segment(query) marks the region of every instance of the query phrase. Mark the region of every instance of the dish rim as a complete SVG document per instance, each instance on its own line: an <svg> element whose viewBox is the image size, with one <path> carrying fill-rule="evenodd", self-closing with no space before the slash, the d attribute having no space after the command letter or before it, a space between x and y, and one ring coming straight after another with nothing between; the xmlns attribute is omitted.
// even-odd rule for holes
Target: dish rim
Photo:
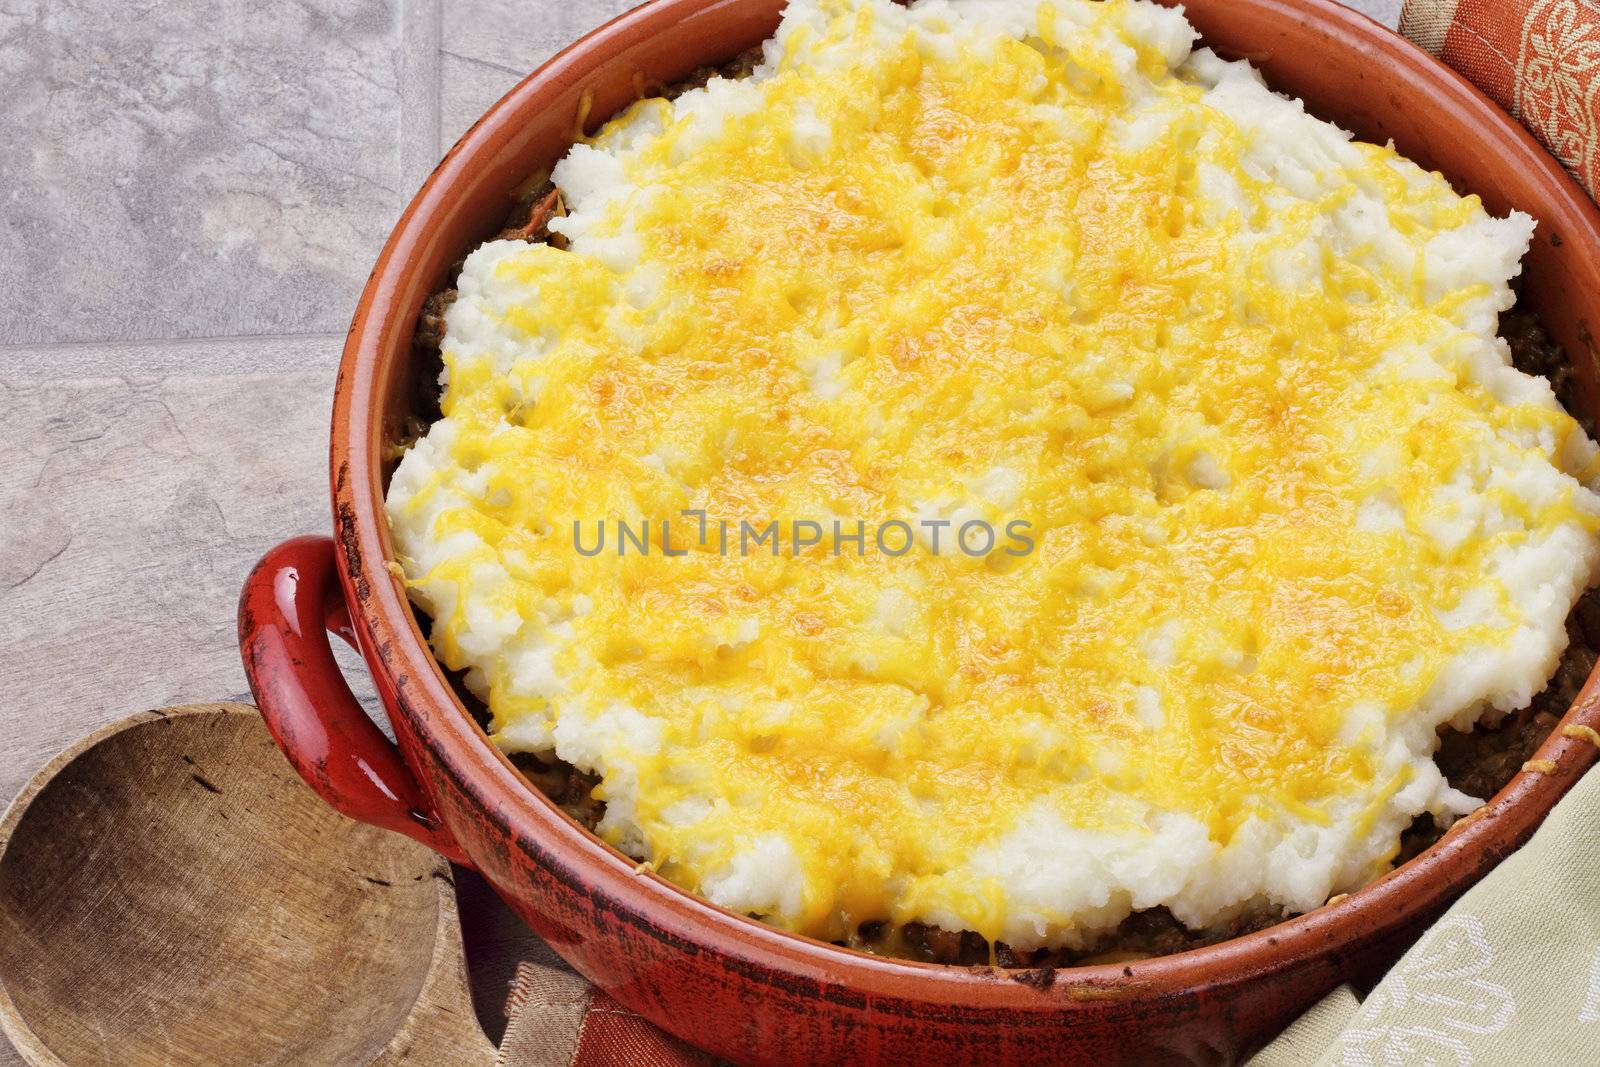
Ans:
<svg viewBox="0 0 1600 1067"><path fill-rule="evenodd" d="M388 570L395 556L383 506L385 359L410 358L409 339L421 306L400 295L416 288L414 263L436 242L437 219L483 188L483 162L504 149L517 117L579 86L594 69L624 53L657 23L740 6L757 15L782 8L781 0L650 0L582 36L516 85L457 142L406 208L376 262L350 329L335 394L330 468L340 577L367 659L392 674L408 724L484 816L559 878L570 879L620 913L634 913L673 938L797 977L856 990L975 1007L1038 1011L1079 989L1164 996L1243 981L1284 969L1305 955L1382 939L1443 908L1524 839L1600 753L1592 743L1561 733L1570 724L1600 729L1600 670L1593 674L1536 756L1556 762L1555 773L1521 772L1479 811L1460 821L1420 855L1331 904L1216 944L1143 960L1051 968L1052 982L999 981L1031 972L885 957L812 939L722 908L649 872L589 832L519 774L473 719L431 651L404 590ZM1454 71L1337 0L1216 0L1272 18L1314 21L1373 63L1394 62L1421 76L1415 91L1435 106L1463 108L1481 132L1484 149L1507 155L1506 166L1531 166L1549 189L1565 239L1584 244L1600 278L1600 212L1529 134Z"/></svg>

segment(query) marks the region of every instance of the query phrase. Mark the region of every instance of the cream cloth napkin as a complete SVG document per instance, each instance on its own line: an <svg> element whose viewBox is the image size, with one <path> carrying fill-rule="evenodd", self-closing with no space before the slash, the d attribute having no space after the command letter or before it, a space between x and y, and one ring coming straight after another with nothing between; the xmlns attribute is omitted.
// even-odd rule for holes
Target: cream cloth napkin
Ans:
<svg viewBox="0 0 1600 1067"><path fill-rule="evenodd" d="M1400 1067L1404 1065L1535 1064L1550 1067L1600 1063L1600 774L1590 771L1556 807L1531 840L1461 898L1387 974L1363 1002L1347 987L1339 988L1302 1017L1253 1060L1250 1067Z"/></svg>

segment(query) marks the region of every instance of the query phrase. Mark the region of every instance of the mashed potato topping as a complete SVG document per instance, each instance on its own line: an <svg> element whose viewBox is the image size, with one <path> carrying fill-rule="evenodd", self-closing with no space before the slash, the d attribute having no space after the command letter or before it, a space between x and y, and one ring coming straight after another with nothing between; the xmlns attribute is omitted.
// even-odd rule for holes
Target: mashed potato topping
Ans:
<svg viewBox="0 0 1600 1067"><path fill-rule="evenodd" d="M1306 910L1383 872L1413 817L1470 810L1433 765L1436 729L1521 707L1545 684L1565 643L1564 618L1597 567L1595 449L1541 380L1513 370L1495 330L1534 224L1520 213L1501 220L1387 148L1358 143L1265 88L1251 68L1199 50L1181 13L1136 0L792 1L755 74L637 105L570 152L553 173L569 211L550 225L567 247L496 240L470 255L446 320L443 416L400 462L387 500L398 554L441 659L486 700L502 748L553 754L600 777L608 839L709 900L821 938L842 938L863 921L923 922L1025 947L1083 945L1135 910L1163 905L1194 927L1260 908ZM827 539L802 551L726 551L682 511L730 522L905 523L1026 522L1032 550L886 552ZM601 522L665 520L673 550L579 552Z"/></svg>

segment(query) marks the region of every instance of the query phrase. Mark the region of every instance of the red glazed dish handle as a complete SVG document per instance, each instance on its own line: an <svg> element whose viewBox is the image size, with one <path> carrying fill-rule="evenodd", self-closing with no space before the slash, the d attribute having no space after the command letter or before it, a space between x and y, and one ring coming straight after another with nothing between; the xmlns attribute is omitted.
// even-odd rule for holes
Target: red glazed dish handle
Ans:
<svg viewBox="0 0 1600 1067"><path fill-rule="evenodd" d="M326 536L303 536L286 541L267 552L246 580L239 608L239 641L245 671L260 712L275 740L299 775L331 806L349 817L408 835L458 863L468 863L395 746L368 717L353 694L333 656L328 633L336 633L355 646L353 629L335 565L335 543Z"/></svg>

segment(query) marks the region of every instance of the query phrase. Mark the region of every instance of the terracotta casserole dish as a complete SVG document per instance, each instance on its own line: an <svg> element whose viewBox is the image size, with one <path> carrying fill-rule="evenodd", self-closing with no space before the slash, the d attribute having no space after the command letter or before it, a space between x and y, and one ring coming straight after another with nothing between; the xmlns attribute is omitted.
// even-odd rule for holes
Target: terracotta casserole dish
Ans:
<svg viewBox="0 0 1600 1067"><path fill-rule="evenodd" d="M239 614L243 660L264 718L297 771L338 811L412 836L483 873L530 926L593 982L662 1027L721 1057L744 1063L973 1061L1226 1063L1246 1056L1337 983L1376 975L1455 897L1523 841L1597 756L1595 745L1556 730L1538 753L1555 771L1517 776L1497 797L1416 859L1339 902L1251 935L1168 957L1050 971L955 967L876 957L797 937L715 907L636 867L527 784L473 721L429 650L393 566L383 500L386 476L414 394L413 333L425 298L446 283L451 264L500 227L519 185L563 154L586 118L591 127L634 99L637 84L669 84L760 42L776 27L783 0L657 0L616 19L558 55L493 107L446 157L401 218L375 266L350 330L334 399L331 451L335 538L297 538L270 551L247 582ZM1187 0L1187 13L1211 47L1253 59L1276 89L1302 97L1312 112L1439 170L1498 214L1517 207L1540 221L1525 267L1527 301L1575 364L1579 413L1600 418L1600 366L1592 333L1600 323L1600 212L1524 130L1460 78L1397 36L1331 0ZM368 664L397 738L391 745L352 697L330 653L330 631L356 643ZM1592 677L1562 723L1600 728L1600 690Z"/></svg>

